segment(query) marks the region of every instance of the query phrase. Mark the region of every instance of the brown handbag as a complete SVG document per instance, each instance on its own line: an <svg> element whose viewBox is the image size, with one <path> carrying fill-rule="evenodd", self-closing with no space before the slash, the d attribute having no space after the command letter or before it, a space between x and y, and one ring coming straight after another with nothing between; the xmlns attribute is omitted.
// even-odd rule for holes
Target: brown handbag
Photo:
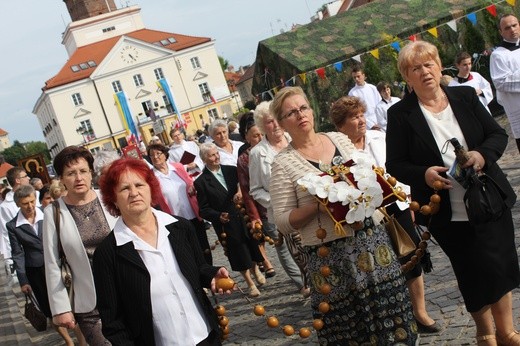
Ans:
<svg viewBox="0 0 520 346"><path fill-rule="evenodd" d="M385 216L385 227L389 235L394 251L399 258L405 257L416 250L416 246L412 239L403 227L399 223L393 215L388 215L385 208L380 208L381 213Z"/></svg>
<svg viewBox="0 0 520 346"><path fill-rule="evenodd" d="M54 211L54 217L55 225L58 241L58 251L60 259L60 266L62 282L66 288L68 293L72 311L74 310L74 306L73 302L74 296L73 283L73 279L72 270L68 262L62 246L60 234L60 208L59 201L53 201Z"/></svg>
<svg viewBox="0 0 520 346"><path fill-rule="evenodd" d="M47 328L47 318L41 310L40 311L35 302L35 299L25 293L25 300L26 300L25 304L24 315L25 317L35 329L39 332L45 331Z"/></svg>

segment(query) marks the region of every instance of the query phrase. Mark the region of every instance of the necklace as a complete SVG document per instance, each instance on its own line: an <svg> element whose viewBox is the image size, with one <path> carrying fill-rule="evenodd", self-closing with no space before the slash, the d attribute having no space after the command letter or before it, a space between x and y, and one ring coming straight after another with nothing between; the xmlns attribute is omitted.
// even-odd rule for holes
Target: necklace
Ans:
<svg viewBox="0 0 520 346"><path fill-rule="evenodd" d="M318 163L318 166L321 171L327 171L331 168L331 164L323 162L320 157L317 158L309 155L302 150L300 149L295 149L305 157L310 160ZM324 149L324 145L320 135L318 135L319 140L321 145L321 152L323 155Z"/></svg>
<svg viewBox="0 0 520 346"><path fill-rule="evenodd" d="M446 107L443 106L443 101L447 101L447 97L445 93L442 90L442 95L439 102L437 99L433 99L434 105L432 106L424 104L418 97L418 101L420 105L434 116L435 118L440 119L441 115L442 115L446 108ZM431 109L435 109L439 104L443 109L438 112L435 112Z"/></svg>

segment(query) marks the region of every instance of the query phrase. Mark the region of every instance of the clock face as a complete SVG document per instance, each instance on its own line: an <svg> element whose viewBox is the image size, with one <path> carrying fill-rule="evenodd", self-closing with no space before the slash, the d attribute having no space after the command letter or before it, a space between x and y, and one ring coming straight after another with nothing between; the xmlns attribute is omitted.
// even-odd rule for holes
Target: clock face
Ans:
<svg viewBox="0 0 520 346"><path fill-rule="evenodd" d="M120 57L124 63L125 62L128 64L132 64L137 62L139 57L139 52L136 47L130 45L126 45L121 49L120 56Z"/></svg>

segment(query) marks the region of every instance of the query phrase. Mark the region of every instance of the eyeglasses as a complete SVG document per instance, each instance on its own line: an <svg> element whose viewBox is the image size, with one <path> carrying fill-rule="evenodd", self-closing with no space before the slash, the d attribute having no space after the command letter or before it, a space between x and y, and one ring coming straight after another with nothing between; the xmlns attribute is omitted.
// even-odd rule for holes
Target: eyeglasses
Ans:
<svg viewBox="0 0 520 346"><path fill-rule="evenodd" d="M288 113L286 115L282 116L282 120L283 119L289 118L295 116L299 113L301 114L305 114L309 112L312 109L307 105L303 105L298 108L299 109L294 109L292 110Z"/></svg>
<svg viewBox="0 0 520 346"><path fill-rule="evenodd" d="M164 155L164 153L162 152L156 152L154 153L150 153L150 157L152 158L156 158L162 156L160 155Z"/></svg>
<svg viewBox="0 0 520 346"><path fill-rule="evenodd" d="M82 169L83 170L76 171L72 171L64 173L64 176L67 178L74 178L78 175L79 175L84 178L85 177L87 177L91 172L90 170Z"/></svg>
<svg viewBox="0 0 520 346"><path fill-rule="evenodd" d="M30 177L26 174L25 176L21 176L17 179L29 178Z"/></svg>

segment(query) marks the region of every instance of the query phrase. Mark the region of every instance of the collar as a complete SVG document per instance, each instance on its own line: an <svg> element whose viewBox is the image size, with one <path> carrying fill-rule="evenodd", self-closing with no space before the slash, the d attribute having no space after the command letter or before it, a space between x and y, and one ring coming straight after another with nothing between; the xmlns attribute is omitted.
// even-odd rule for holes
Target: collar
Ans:
<svg viewBox="0 0 520 346"><path fill-rule="evenodd" d="M520 39L515 42L512 42L504 40L503 41L501 45L503 47L511 51L513 51L519 48L520 48Z"/></svg>
<svg viewBox="0 0 520 346"><path fill-rule="evenodd" d="M121 217L119 217L115 225L114 230L114 234L116 241L116 246L121 246L129 242L132 242L139 239L135 233L128 228ZM172 216L166 213L157 210L152 208L152 211L157 221L158 229L164 228L168 225L177 222L178 220ZM169 231L166 230L166 236L169 236Z"/></svg>
<svg viewBox="0 0 520 346"><path fill-rule="evenodd" d="M462 77L458 76L456 77L460 85L461 84L465 83L473 79L473 77L471 73L470 73L467 78Z"/></svg>
<svg viewBox="0 0 520 346"><path fill-rule="evenodd" d="M16 222L16 227L20 227L22 225L27 224L32 226L30 222L26 219L22 212L20 211L18 214ZM37 207L35 211L36 211L35 220L34 219L34 224L38 223L38 222L43 220L44 215L42 211Z"/></svg>
<svg viewBox="0 0 520 346"><path fill-rule="evenodd" d="M180 144L173 143L170 147L171 148L182 148L184 144L184 140L182 140Z"/></svg>

